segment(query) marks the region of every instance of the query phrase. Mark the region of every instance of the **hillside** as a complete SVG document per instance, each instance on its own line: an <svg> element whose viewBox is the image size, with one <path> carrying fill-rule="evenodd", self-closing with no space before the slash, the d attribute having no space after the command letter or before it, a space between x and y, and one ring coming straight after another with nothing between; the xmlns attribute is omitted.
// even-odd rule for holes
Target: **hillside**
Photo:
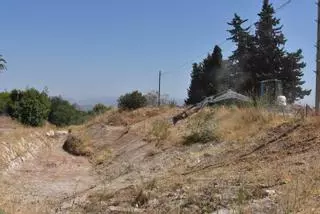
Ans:
<svg viewBox="0 0 320 214"><path fill-rule="evenodd" d="M0 187L0 207L7 213L320 213L320 178L319 153L320 147L319 138L320 124L317 117L303 118L296 116L285 116L260 109L249 108L245 109L220 107L215 109L205 109L174 126L168 120L183 109L162 108L158 109L141 109L131 112L123 112L111 111L90 121L86 125L70 127L73 135L84 141L80 147L90 151L90 156L74 156L61 149L67 136L50 137L45 134L53 127L28 130L25 135L9 142L13 145L28 137L31 149L40 144L31 139L39 139L48 143L37 147L31 156L10 169L2 168ZM1 141L9 141L11 136L18 136L24 128L18 126L9 132L1 131ZM212 138L209 143L198 143L189 139L203 139L194 138L195 134ZM6 150L1 148L0 154Z"/></svg>

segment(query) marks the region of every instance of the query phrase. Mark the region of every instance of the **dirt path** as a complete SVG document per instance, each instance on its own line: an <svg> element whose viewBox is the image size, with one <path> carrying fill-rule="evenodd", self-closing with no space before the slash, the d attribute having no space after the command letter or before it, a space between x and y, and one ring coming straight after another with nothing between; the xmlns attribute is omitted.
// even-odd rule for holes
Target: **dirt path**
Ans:
<svg viewBox="0 0 320 214"><path fill-rule="evenodd" d="M67 198L71 197L75 194L82 192L94 187L97 182L97 177L87 159L83 157L76 157L69 154L62 150L62 140L61 143L54 145L50 148L47 148L40 154L32 160L24 163L17 169L10 171L0 178L1 180L0 184L1 206L9 213L36 213L47 212L51 207Z"/></svg>

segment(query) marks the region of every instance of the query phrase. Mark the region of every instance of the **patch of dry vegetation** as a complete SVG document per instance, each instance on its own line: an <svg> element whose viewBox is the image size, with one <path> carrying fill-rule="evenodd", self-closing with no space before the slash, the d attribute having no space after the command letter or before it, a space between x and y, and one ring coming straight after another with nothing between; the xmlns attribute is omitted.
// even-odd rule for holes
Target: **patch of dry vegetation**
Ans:
<svg viewBox="0 0 320 214"><path fill-rule="evenodd" d="M88 126L98 123L113 126L125 126L132 125L159 115L161 115L173 109L169 107L151 108L153 107L144 107L146 108L141 108L131 111L120 110L118 109L112 110L104 114L98 116L86 124Z"/></svg>
<svg viewBox="0 0 320 214"><path fill-rule="evenodd" d="M216 128L217 126L216 121L214 117L214 112L205 110L198 113L190 119L187 122L186 128L185 131L185 135L183 138L183 144L188 145L195 143L205 143L213 141L218 141L218 139L216 133Z"/></svg>
<svg viewBox="0 0 320 214"><path fill-rule="evenodd" d="M165 126L167 131L165 133L166 136L158 141L165 141L170 144L175 144L180 143L188 145L195 143L218 142L234 142L243 143L263 135L269 129L294 120L294 118L284 116L280 113L270 112L262 108L249 107L245 108L231 107L223 107L210 108L205 108L187 118L187 119L181 121L176 125ZM155 130L161 130L159 124L160 119L156 122L150 122L150 120L144 121L144 126L141 126L139 131L147 136L146 139L150 139L150 133L156 132ZM160 126L164 128L164 125Z"/></svg>
<svg viewBox="0 0 320 214"><path fill-rule="evenodd" d="M147 135L147 141L152 142L156 142L156 145L158 145L162 142L166 140L167 140L170 135L170 129L172 125L172 124L169 123L169 121L162 119L163 120L158 120L154 121L151 125L151 129L149 131Z"/></svg>
<svg viewBox="0 0 320 214"><path fill-rule="evenodd" d="M75 136L77 135L69 134L63 145L63 149L67 152L73 155L80 156L91 156L93 152L90 140L87 135Z"/></svg>

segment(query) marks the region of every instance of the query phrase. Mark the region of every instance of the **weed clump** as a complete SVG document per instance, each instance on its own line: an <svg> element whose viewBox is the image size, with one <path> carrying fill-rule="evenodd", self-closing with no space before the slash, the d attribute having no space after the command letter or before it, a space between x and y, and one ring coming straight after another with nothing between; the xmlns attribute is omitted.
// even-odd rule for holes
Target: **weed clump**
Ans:
<svg viewBox="0 0 320 214"><path fill-rule="evenodd" d="M152 123L152 126L148 134L148 140L150 141L154 141L158 144L167 139L169 139L168 138L170 134L170 128L171 126L169 122L165 120L157 120Z"/></svg>
<svg viewBox="0 0 320 214"><path fill-rule="evenodd" d="M187 124L187 132L186 136L183 137L183 144L186 145L190 145L196 143L207 143L211 141L214 141L218 139L217 135L215 134L216 126L216 122L213 117L213 112L209 111L210 112L201 112L196 115L189 120Z"/></svg>

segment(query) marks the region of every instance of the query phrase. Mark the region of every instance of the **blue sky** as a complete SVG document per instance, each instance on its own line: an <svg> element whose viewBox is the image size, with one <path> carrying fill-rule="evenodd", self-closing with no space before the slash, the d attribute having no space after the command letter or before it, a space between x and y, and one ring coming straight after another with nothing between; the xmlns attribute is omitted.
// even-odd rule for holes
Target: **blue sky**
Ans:
<svg viewBox="0 0 320 214"><path fill-rule="evenodd" d="M151 0L57 0L53 1L35 0L1 1L1 14L0 52L8 62L8 71L0 75L0 90L17 88L34 87L42 90L46 85L52 95L62 95L69 98L80 99L96 98L109 96L116 97L126 92L137 89L143 92L157 89L158 73L159 68L164 72L162 88L164 92L175 98L185 98L190 79L191 63L200 61L216 44L221 44L228 36L226 22L231 20L235 12L244 18L248 18L250 24L257 20L257 13L261 10L262 0L163 0L159 1ZM290 4L277 12L277 17L281 18L281 22L284 26L283 30L288 41L286 46L288 50L295 50L301 47L307 64L305 71L306 88L314 89L315 81L315 71L316 13L316 5L314 0L293 0ZM234 47L231 42L226 42L221 45L225 59L229 56ZM286 0L269 0L277 7L286 2ZM314 104L314 92L307 98L303 102Z"/></svg>

